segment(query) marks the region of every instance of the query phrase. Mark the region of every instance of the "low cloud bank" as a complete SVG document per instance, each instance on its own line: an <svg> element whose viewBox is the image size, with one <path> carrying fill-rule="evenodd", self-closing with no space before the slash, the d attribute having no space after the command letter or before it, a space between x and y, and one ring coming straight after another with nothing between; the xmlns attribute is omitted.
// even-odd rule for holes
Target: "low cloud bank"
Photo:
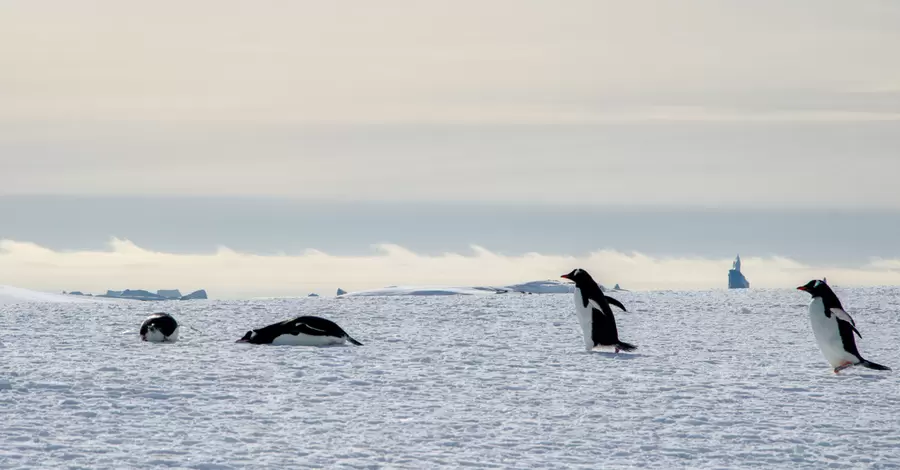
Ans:
<svg viewBox="0 0 900 470"><path fill-rule="evenodd" d="M303 295L308 292L331 294L338 286L350 291L394 285L503 285L532 280L554 278L576 267L588 269L600 283L610 285L617 283L631 290L725 288L732 260L691 257L653 257L642 254L603 250L579 257L530 253L513 256L501 255L473 245L471 254L447 253L439 255L418 254L396 245L386 244L373 246L373 254L364 256L340 256L312 250L296 255L263 255L240 253L224 247L211 254L176 254L146 250L127 240L111 239L107 251L56 251L28 242L0 239L0 283L44 291L77 290L96 293L127 288L161 289L178 288L183 291L204 288L215 298ZM814 278L828 277L831 283L845 286L900 285L900 260L875 259L858 267L809 266L784 257L763 258L748 256L742 258L744 272L754 287L794 287Z"/></svg>

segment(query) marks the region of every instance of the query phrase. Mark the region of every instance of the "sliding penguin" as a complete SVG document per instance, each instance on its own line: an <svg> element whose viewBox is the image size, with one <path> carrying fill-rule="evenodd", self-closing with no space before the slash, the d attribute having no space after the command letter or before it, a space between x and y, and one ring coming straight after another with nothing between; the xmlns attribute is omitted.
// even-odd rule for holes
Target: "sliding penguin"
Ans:
<svg viewBox="0 0 900 470"><path fill-rule="evenodd" d="M236 342L245 342L255 344L318 346L338 344L343 344L347 341L355 345L361 346L362 344L348 335L345 331L332 321L320 317L310 316L301 316L296 318L273 324L262 328L249 331Z"/></svg>
<svg viewBox="0 0 900 470"><path fill-rule="evenodd" d="M576 269L571 272L560 277L574 281L575 285L574 295L576 315L582 328L586 349L589 351L598 346L614 346L616 354L620 351L634 351L638 346L623 342L619 340L614 316L610 304L626 311L625 307L617 300L603 294L600 288L587 271L580 269Z"/></svg>
<svg viewBox="0 0 900 470"><path fill-rule="evenodd" d="M808 310L811 324L817 344L825 357L837 373L850 366L859 365L876 370L892 370L888 367L871 362L862 358L855 343L854 333L861 338L861 335L855 326L855 322L843 308L839 299L824 280L811 280L805 285L796 288L812 295Z"/></svg>
<svg viewBox="0 0 900 470"><path fill-rule="evenodd" d="M173 342L177 341L179 333L179 326L176 320L170 315L166 313L155 313L146 319L141 325L139 333L142 341L155 342Z"/></svg>

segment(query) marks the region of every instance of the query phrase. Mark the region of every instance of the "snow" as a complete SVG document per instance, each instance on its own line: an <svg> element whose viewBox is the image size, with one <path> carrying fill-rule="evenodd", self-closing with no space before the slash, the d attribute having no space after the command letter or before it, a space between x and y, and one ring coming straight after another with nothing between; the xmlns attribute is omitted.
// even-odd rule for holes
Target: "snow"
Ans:
<svg viewBox="0 0 900 470"><path fill-rule="evenodd" d="M461 468L864 468L900 466L900 437L896 416L900 395L897 373L853 368L836 375L816 346L806 311L809 295L790 289L723 290L700 292L624 292L617 295L631 313L616 312L621 338L640 347L634 354L585 353L570 295L522 295L318 298L172 303L179 320L190 324L176 344L141 343L136 331L142 320L161 307L158 303L38 303L0 306L0 456L0 468ZM861 331L860 349L865 358L900 369L900 288L835 289ZM247 330L303 313L332 319L365 346L276 347L235 343Z"/></svg>
<svg viewBox="0 0 900 470"><path fill-rule="evenodd" d="M0 285L0 305L4 305L22 303L33 303L37 302L52 303L97 303L105 301L103 300L91 297L43 292L10 286Z"/></svg>
<svg viewBox="0 0 900 470"><path fill-rule="evenodd" d="M506 291L500 288L480 287L462 287L440 286L389 286L389 287L344 293L341 297L387 296L431 296L454 295L491 295L499 293L505 293Z"/></svg>
<svg viewBox="0 0 900 470"><path fill-rule="evenodd" d="M545 294L558 293L574 293L574 284L570 282L563 282L555 280L542 280L504 286L392 286L348 293L337 294L343 296L401 296L412 295L419 296L442 295L481 295L516 292Z"/></svg>
<svg viewBox="0 0 900 470"><path fill-rule="evenodd" d="M520 292L533 293L574 293L574 283L554 280L545 280L543 281L534 281L507 286L509 289Z"/></svg>

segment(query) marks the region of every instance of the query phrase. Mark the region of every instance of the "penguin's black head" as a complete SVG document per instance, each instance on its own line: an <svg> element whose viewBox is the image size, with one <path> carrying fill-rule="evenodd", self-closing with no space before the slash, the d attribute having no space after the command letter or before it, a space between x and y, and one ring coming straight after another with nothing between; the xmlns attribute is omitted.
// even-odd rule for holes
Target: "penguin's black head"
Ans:
<svg viewBox="0 0 900 470"><path fill-rule="evenodd" d="M247 331L245 335L240 339L235 342L249 342L249 341L252 336L253 332L251 331Z"/></svg>
<svg viewBox="0 0 900 470"><path fill-rule="evenodd" d="M797 287L798 290L806 291L814 297L820 297L827 293L831 291L829 286L822 280L814 280L809 281L808 283L802 286Z"/></svg>
<svg viewBox="0 0 900 470"><path fill-rule="evenodd" d="M577 268L567 274L562 275L561 277L573 281L577 285L585 285L593 281L593 280L589 273L583 269Z"/></svg>

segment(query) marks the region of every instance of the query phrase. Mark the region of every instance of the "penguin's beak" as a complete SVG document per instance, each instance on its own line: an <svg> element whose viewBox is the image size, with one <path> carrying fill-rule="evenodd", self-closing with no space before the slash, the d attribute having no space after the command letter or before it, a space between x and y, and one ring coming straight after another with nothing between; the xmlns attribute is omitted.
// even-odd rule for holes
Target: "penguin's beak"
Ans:
<svg viewBox="0 0 900 470"><path fill-rule="evenodd" d="M568 274L564 274L559 277L567 279L571 280L571 278Z"/></svg>
<svg viewBox="0 0 900 470"><path fill-rule="evenodd" d="M800 286L796 288L797 290L808 291L806 287L804 286Z"/></svg>

